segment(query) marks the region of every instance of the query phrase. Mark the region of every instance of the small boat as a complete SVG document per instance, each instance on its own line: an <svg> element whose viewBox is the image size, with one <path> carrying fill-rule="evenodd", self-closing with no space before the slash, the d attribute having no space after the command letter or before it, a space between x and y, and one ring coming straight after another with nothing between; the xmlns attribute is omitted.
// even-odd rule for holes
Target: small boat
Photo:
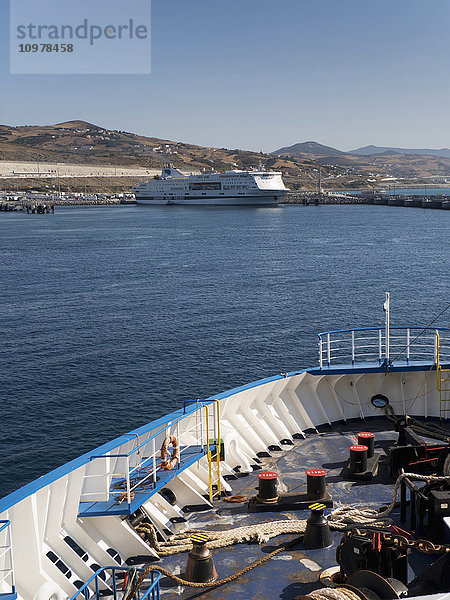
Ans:
<svg viewBox="0 0 450 600"><path fill-rule="evenodd" d="M84 600L106 598L120 600L174 598L242 599L389 600L396 598L449 598L450 582L450 432L446 418L450 412L450 331L429 326L390 326L389 294L385 302L386 320L382 326L318 333L319 360L317 366L274 375L200 400L186 401L183 407L123 435L41 477L0 500L0 600Z"/></svg>

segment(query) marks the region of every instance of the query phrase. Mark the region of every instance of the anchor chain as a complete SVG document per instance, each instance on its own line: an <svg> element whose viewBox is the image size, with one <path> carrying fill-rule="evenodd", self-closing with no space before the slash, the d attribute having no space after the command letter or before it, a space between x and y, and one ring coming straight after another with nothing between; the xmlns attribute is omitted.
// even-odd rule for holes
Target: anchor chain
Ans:
<svg viewBox="0 0 450 600"><path fill-rule="evenodd" d="M401 550L413 549L423 553L431 554L436 553L450 552L450 544L438 544L426 539L409 539L404 536L396 534L397 535L390 535L387 533L377 532L383 534L382 543L383 544L394 547ZM346 532L347 537L352 537L356 535L363 535L363 531L368 531L373 534L373 531L364 529L362 530L356 528Z"/></svg>

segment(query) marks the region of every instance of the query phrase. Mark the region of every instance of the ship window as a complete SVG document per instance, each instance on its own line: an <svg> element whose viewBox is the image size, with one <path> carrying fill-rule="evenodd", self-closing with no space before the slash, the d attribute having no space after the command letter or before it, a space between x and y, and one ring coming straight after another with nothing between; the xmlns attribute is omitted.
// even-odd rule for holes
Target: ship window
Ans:
<svg viewBox="0 0 450 600"><path fill-rule="evenodd" d="M54 552L50 551L46 553L46 555L65 576L70 579L72 575L72 574L69 568L65 564Z"/></svg>
<svg viewBox="0 0 450 600"><path fill-rule="evenodd" d="M100 569L101 569L100 565L94 563L90 565L91 570L95 572L96 572ZM106 581L107 576L106 576L105 572L100 572L99 574L98 572L98 577L104 581Z"/></svg>
<svg viewBox="0 0 450 600"><path fill-rule="evenodd" d="M108 547L107 552L114 560L120 564L121 562L121 558L119 554L115 549L109 548Z"/></svg>
<svg viewBox="0 0 450 600"><path fill-rule="evenodd" d="M75 580L77 581L73 582L74 587L77 587L75 588L80 589L84 584L85 583L80 580Z"/></svg>
<svg viewBox="0 0 450 600"><path fill-rule="evenodd" d="M377 395L372 396L371 401L370 399L372 405L377 408L382 408L386 407L389 403L389 399L384 395L380 394L375 394Z"/></svg>
<svg viewBox="0 0 450 600"><path fill-rule="evenodd" d="M202 189L211 190L220 190L221 188L221 183L219 182L196 182L198 183L193 183L189 184L189 189L192 190L204 190Z"/></svg>
<svg viewBox="0 0 450 600"><path fill-rule="evenodd" d="M64 540L72 549L83 561L87 561L88 557L88 555L73 539L68 536L67 535L64 539Z"/></svg>

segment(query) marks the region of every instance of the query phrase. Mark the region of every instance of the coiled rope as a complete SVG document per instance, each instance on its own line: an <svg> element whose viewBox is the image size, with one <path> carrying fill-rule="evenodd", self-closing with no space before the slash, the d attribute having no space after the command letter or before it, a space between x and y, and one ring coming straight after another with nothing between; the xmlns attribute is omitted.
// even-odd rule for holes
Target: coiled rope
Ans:
<svg viewBox="0 0 450 600"><path fill-rule="evenodd" d="M316 600L360 600L360 597L356 593L349 589L345 588L321 588L316 590L315 590L304 596L300 596L297 598Z"/></svg>
<svg viewBox="0 0 450 600"><path fill-rule="evenodd" d="M443 472L444 476L449 477L450 475L450 453L449 453L446 458L445 462L444 463Z"/></svg>
<svg viewBox="0 0 450 600"><path fill-rule="evenodd" d="M192 545L190 538L193 533L202 533L208 536L209 540L206 545L210 549L216 549L240 543L251 542L264 543L277 536L285 534L303 534L306 530L306 520L294 520L286 519L239 527L223 531L211 530L189 530L175 534L170 540L161 542L158 541L154 527L148 524L139 525L136 530L148 534L150 546L162 557L192 550ZM351 525L360 526L364 525L381 529L385 528L393 522L388 516L395 506L400 488L401 481L405 478L428 482L428 481L443 482L450 480L450 454L445 464L448 474L440 477L432 476L425 476L412 473L401 474L396 481L391 503L385 509L374 509L353 505L346 505L333 510L327 517L330 529L338 531L347 530Z"/></svg>
<svg viewBox="0 0 450 600"><path fill-rule="evenodd" d="M302 537L299 537L283 544L275 550L259 559L237 572L225 578L213 582L201 583L193 582L185 580L171 573L166 569L157 565L150 565L143 570L131 588L124 596L123 600L131 600L144 582L147 576L153 571L158 571L180 585L197 588L210 588L220 586L235 580L251 570L263 564L281 552L295 545L301 541Z"/></svg>
<svg viewBox="0 0 450 600"><path fill-rule="evenodd" d="M313 591L306 595L297 597L297 600L361 600L359 595L349 588L343 587L339 587L335 588L321 588ZM369 600L380 600L379 596L372 590L364 587L357 589Z"/></svg>
<svg viewBox="0 0 450 600"><path fill-rule="evenodd" d="M450 482L450 454L444 463L444 476L426 476L413 473L403 473L397 478L391 502L386 508L380 509L363 508L355 506L345 506L337 508L328 515L327 519L331 529L339 531L348 529L352 525L363 525L383 529L393 522L387 516L395 506L402 480L406 478L419 481ZM225 531L200 531L211 539L205 545L210 549L214 549L245 542L256 541L260 544L274 537L284 534L303 534L306 530L307 520L278 520L249 526L245 526ZM201 588L215 587L233 581L252 569L265 563L277 554L299 542L301 538L295 538L241 570L226 578L210 583L197 583L184 580L158 565L150 565L144 569L129 592L124 596L124 600L131 600L139 589L150 572L158 571L180 585ZM187 531L176 534L169 540L164 542L159 542L153 525L141 524L135 530L149 534L149 543L161 557L191 550L193 545L190 539L194 531ZM345 588L334 589L324 588L312 592L303 598L310 600L360 600L354 592ZM194 533L201 533L198 529Z"/></svg>

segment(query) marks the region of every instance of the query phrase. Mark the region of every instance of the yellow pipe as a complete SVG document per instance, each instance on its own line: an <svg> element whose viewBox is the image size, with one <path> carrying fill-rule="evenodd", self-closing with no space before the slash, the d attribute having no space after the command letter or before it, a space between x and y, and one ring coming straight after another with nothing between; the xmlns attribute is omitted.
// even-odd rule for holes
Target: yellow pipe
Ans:
<svg viewBox="0 0 450 600"><path fill-rule="evenodd" d="M220 404L219 400L215 400L217 413L217 439L216 454L217 470L218 480L217 485L219 498L221 493L220 470L220 457L221 443L220 420Z"/></svg>
<svg viewBox="0 0 450 600"><path fill-rule="evenodd" d="M207 454L209 474L209 499L211 503L213 499L212 492L212 470L210 445L209 430L209 412L208 407L209 406L205 405L206 417L206 422L207 444Z"/></svg>

